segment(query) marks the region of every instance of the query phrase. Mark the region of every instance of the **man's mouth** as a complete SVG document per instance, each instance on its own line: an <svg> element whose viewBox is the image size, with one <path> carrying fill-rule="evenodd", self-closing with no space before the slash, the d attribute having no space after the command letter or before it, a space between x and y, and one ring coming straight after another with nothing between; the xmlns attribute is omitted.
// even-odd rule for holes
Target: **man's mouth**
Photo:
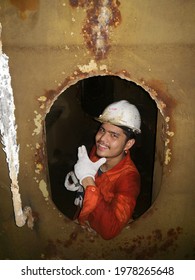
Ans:
<svg viewBox="0 0 195 280"><path fill-rule="evenodd" d="M107 150L105 149L109 149L108 145L103 144L101 143L97 143L97 148L102 151Z"/></svg>

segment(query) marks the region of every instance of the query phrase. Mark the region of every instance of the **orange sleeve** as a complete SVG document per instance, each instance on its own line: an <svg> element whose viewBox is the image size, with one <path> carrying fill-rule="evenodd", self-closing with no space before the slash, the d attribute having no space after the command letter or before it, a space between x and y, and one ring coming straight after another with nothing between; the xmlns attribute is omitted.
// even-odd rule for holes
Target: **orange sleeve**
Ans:
<svg viewBox="0 0 195 280"><path fill-rule="evenodd" d="M87 186L86 191L85 189L85 194L83 203L83 207L80 213L79 218L80 223L82 223L82 221L87 219L88 215L96 208L97 202L99 198L100 193L98 188L97 187L92 185L93 186Z"/></svg>
<svg viewBox="0 0 195 280"><path fill-rule="evenodd" d="M113 197L111 201L106 201L104 196L100 192L98 197L92 199L96 199L95 206L93 210L92 215L89 215L88 220L92 228L97 232L105 239L110 239L114 237L119 234L119 233L127 223L130 219L133 213L136 204L136 200L139 193L140 187L140 179L138 174L134 172L124 174L120 174L123 176L120 176L115 184L115 191ZM85 203L84 208L85 213L87 212L86 205ZM92 201L88 203L92 206ZM85 202L87 202L87 197ZM84 212L80 215L82 216ZM88 198L91 199L91 197Z"/></svg>

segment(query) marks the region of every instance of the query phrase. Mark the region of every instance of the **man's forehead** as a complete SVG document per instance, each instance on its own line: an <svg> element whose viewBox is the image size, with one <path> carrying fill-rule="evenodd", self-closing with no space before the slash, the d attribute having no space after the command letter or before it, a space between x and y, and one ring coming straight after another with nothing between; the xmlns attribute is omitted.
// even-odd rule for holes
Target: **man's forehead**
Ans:
<svg viewBox="0 0 195 280"><path fill-rule="evenodd" d="M102 127L107 131L112 133L123 134L123 132L122 128L119 127L115 125L108 123L102 123L101 127Z"/></svg>

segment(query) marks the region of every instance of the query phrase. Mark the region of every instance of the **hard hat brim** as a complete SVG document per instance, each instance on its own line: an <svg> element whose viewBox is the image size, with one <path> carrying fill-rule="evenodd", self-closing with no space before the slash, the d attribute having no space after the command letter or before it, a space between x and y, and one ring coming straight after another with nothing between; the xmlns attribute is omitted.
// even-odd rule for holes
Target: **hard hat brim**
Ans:
<svg viewBox="0 0 195 280"><path fill-rule="evenodd" d="M108 123L121 127L119 126L124 126L131 129L134 133L139 134L141 133L141 130L140 129L136 129L132 127L125 125L127 124L123 124L120 122L116 122L116 120L113 120L109 119L109 120L104 118L100 115L99 117L95 117L94 119L99 122L102 123Z"/></svg>

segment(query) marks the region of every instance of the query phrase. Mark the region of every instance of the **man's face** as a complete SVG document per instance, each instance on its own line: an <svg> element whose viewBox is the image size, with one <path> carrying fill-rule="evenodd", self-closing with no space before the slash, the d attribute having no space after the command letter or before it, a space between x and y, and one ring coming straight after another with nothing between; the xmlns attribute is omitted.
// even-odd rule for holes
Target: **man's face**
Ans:
<svg viewBox="0 0 195 280"><path fill-rule="evenodd" d="M124 154L124 150L128 150L133 144L134 143L134 139L127 141L126 136L121 128L118 127L114 125L107 123L103 123L100 127L97 133L95 138L97 151L96 152L99 157L114 158L118 157L122 157Z"/></svg>

